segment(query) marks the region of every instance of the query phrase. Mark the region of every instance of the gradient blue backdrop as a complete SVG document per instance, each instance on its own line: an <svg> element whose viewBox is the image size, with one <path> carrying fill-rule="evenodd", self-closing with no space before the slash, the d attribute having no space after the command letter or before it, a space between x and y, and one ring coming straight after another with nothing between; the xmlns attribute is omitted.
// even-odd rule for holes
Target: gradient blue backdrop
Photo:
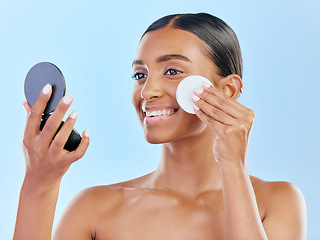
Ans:
<svg viewBox="0 0 320 240"><path fill-rule="evenodd" d="M85 157L73 165L63 179L56 214L57 218L75 194L86 187L117 182L140 176L155 169L159 161L160 146L146 143L130 99L133 85L131 65L140 36L153 21L167 14L205 11L222 18L234 29L239 38L244 60L244 92L239 101L256 112L256 119L253 130L248 155L248 165L251 174L267 180L280 180L294 182L304 193L308 209L308 239L320 239L318 217L320 213L319 200L320 194L319 133L320 103L319 99L320 79L319 74L320 4L319 0L284 0L252 1L223 0L218 1L192 0L176 1L172 0L152 1L44 1L0 0L0 72L1 134L0 215L1 239L8 239L12 238L20 187L24 176L24 161L21 146L26 115L22 106L24 100L23 85L25 76L30 67L41 61L50 61L59 66L64 74L67 82L67 92L74 94L74 102L71 108L78 111L79 118L75 128L79 131L89 128L91 136L91 144Z"/></svg>

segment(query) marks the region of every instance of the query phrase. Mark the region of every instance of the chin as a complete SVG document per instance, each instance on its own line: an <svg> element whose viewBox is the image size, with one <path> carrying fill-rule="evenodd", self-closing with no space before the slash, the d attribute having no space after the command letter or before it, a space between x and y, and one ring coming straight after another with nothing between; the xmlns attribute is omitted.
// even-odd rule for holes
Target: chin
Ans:
<svg viewBox="0 0 320 240"><path fill-rule="evenodd" d="M162 133L163 134L152 134L145 132L145 139L148 143L153 144L160 144L172 141L173 140L172 137L168 136L166 136Z"/></svg>
<svg viewBox="0 0 320 240"><path fill-rule="evenodd" d="M153 144L162 144L166 142L164 141L160 141L157 139L153 139L145 138L148 143Z"/></svg>
<svg viewBox="0 0 320 240"><path fill-rule="evenodd" d="M180 141L184 139L188 139L197 138L203 134L206 130L207 129L206 125L202 124L201 125L196 127L195 126L191 127L191 125L188 132L184 129L176 129L172 128L168 131L167 131L163 129L158 131L152 130L145 130L144 134L145 138L146 141L151 144L160 144Z"/></svg>

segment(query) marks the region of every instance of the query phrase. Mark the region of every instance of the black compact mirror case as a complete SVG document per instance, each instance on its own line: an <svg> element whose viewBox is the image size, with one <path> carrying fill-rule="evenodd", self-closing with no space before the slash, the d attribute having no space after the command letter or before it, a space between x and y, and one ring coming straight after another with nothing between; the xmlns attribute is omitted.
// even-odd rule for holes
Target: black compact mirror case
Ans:
<svg viewBox="0 0 320 240"><path fill-rule="evenodd" d="M50 100L49 100L42 116L42 122L41 120L40 130L42 130L47 120L55 109L61 99L65 94L66 90L66 86L64 77L62 73L58 67L51 63L47 62L40 62L32 67L27 74L25 79L24 86L24 91L28 104L32 107L36 101L41 91L46 84L50 84L52 87L52 94ZM78 146L80 144L81 138L80 134L74 129L73 129L64 147L65 150L71 151L75 150ZM58 132L64 124L63 120L58 128Z"/></svg>

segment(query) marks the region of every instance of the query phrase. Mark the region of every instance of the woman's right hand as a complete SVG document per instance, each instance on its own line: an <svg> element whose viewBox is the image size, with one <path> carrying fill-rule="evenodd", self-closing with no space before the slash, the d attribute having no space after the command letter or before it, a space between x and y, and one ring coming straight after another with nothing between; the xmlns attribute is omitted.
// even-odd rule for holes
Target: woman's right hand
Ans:
<svg viewBox="0 0 320 240"><path fill-rule="evenodd" d="M42 114L52 93L52 88L48 83L40 93L38 98L32 108L31 108L27 102L23 104L28 114L23 141L23 148L26 164L26 171L25 180L30 180L35 184L44 185L48 187L53 184L60 183L61 179L72 163L84 156L89 144L89 135L87 129L83 132L80 144L77 149L71 152L64 149L64 146L72 130L77 118L77 113L74 111L70 114L62 127L56 135L56 133L66 112L70 106L73 100L72 95L65 95L60 101L57 107L47 121L41 132L40 130L40 126Z"/></svg>

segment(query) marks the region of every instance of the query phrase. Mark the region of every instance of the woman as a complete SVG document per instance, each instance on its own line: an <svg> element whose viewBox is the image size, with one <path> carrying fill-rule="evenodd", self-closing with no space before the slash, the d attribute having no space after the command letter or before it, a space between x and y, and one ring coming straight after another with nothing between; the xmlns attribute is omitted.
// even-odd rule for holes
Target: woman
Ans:
<svg viewBox="0 0 320 240"><path fill-rule="evenodd" d="M306 239L306 213L304 200L300 191L292 184L285 182L267 182L249 175L246 164L246 155L249 138L254 118L254 112L236 101L242 89L242 64L240 48L236 35L228 25L221 20L208 14L200 13L167 16L153 23L142 36L133 65L134 77L136 81L132 95L132 101L149 143L162 143L162 152L159 166L154 172L132 180L108 186L92 187L81 192L70 204L58 225L53 239L101 240L150 239L154 240L173 239L193 240L220 239L291 239ZM38 130L42 113L52 91L50 86L46 85L32 109L25 102L28 118L23 143L26 161L26 174L21 193L14 239L51 239L52 225L61 178L73 162L79 159L84 155L89 143L88 131L84 131L81 145L73 152L68 152L62 149L77 117L76 112L72 112L53 141L51 141L64 115L72 101L72 96L68 95L64 97L46 124L42 132ZM175 95L177 86L182 79L191 75L201 75L210 80L214 85L195 90L194 102L196 115L186 113L179 107Z"/></svg>

